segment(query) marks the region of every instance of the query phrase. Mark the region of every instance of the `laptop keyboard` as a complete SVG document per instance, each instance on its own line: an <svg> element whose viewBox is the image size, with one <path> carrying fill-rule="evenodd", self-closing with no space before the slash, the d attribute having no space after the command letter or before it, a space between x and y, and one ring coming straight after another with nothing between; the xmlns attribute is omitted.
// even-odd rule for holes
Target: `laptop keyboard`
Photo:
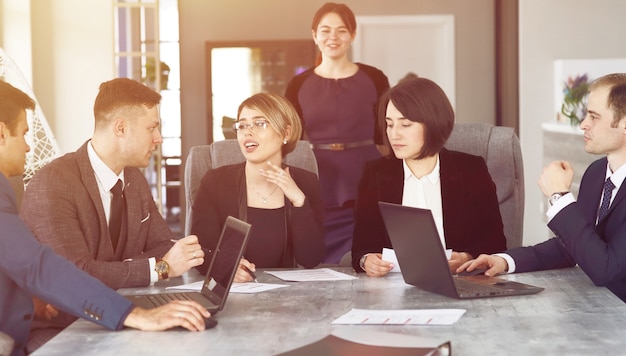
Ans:
<svg viewBox="0 0 626 356"><path fill-rule="evenodd" d="M461 296L473 296L494 295L498 295L504 293L502 288L490 285L471 282L463 279L453 278L458 294Z"/></svg>
<svg viewBox="0 0 626 356"><path fill-rule="evenodd" d="M188 293L167 293L165 294L156 294L147 296L147 298L155 307L158 306L164 305L172 301L178 301L193 300Z"/></svg>

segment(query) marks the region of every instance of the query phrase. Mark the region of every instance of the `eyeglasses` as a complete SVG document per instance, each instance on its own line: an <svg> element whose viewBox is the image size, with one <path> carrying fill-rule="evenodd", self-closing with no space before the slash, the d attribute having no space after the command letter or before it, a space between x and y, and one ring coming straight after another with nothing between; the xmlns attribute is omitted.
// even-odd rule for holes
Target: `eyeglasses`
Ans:
<svg viewBox="0 0 626 356"><path fill-rule="evenodd" d="M267 120L255 120L250 123L250 124L243 122L237 122L233 124L233 130L237 132L248 128L254 131L258 131L266 129L269 123Z"/></svg>

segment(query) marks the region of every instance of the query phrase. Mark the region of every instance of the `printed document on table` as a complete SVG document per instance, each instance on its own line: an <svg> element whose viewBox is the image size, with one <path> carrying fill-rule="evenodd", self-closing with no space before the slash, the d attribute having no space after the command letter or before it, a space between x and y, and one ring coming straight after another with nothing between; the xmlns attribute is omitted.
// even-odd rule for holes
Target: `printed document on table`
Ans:
<svg viewBox="0 0 626 356"><path fill-rule="evenodd" d="M356 277L327 268L321 268L317 269L302 269L292 270L270 271L265 271L265 272L285 281L301 282L304 281L330 281L349 280L358 279Z"/></svg>
<svg viewBox="0 0 626 356"><path fill-rule="evenodd" d="M401 272L400 266L397 260L397 258L394 250L392 249L387 248L383 248L382 253L382 260L388 262L393 263L394 267L389 271L391 272ZM452 249L446 249L445 251L446 257L449 261L452 253Z"/></svg>
<svg viewBox="0 0 626 356"><path fill-rule="evenodd" d="M457 322L466 311L465 309L425 309L403 310L376 310L352 309L352 310L336 319L331 323L337 325L451 325Z"/></svg>
<svg viewBox="0 0 626 356"><path fill-rule="evenodd" d="M283 287L287 287L290 285L247 282L249 283L233 283L230 289L230 293L249 294L262 292ZM205 281L198 281L191 283L175 286L166 287L166 289L171 290L187 290L200 291L204 282Z"/></svg>

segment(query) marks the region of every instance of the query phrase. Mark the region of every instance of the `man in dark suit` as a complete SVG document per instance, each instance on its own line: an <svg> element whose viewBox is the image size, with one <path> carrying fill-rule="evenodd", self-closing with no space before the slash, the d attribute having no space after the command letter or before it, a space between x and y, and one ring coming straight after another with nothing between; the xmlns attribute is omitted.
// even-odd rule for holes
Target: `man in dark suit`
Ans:
<svg viewBox="0 0 626 356"><path fill-rule="evenodd" d="M25 155L30 149L24 137L28 129L25 110L34 108L33 100L6 82L0 81L0 174L0 250L0 331L12 337L15 343L12 355L22 355L34 312L31 296L35 295L74 315L79 316L110 329L118 330L126 326L144 330L162 330L176 326L182 326L190 330L204 330L204 319L210 314L196 302L176 302L159 308L148 310L133 306L131 302L55 253L49 247L39 244L22 220L18 217L15 194L7 178L23 174Z"/></svg>
<svg viewBox="0 0 626 356"><path fill-rule="evenodd" d="M101 84L94 106L95 126L93 137L75 152L67 154L52 161L37 172L26 189L20 214L38 240L111 288L146 286L159 280L179 276L191 268L202 264L205 256L196 236L191 235L177 241L155 205L149 185L138 167L147 167L153 152L162 141L159 129L160 121L158 107L161 95L141 83L125 78L117 78ZM67 326L74 318L59 314L53 321L56 326ZM118 199L111 193L118 184L121 195ZM121 204L118 209L112 205L117 199Z"/></svg>
<svg viewBox="0 0 626 356"><path fill-rule="evenodd" d="M509 250L502 254L483 255L462 265L457 271L489 268L484 274L491 275L507 272L521 272L569 267L578 264L597 286L605 286L625 302L626 300L626 189L622 183L626 176L626 73L616 73L599 78L590 84L586 118L579 124L584 133L585 149L587 153L607 155L589 166L582 178L577 201L569 191L574 173L570 163L563 161L553 162L544 168L539 180L540 189L550 200L551 206L547 212L550 228L557 236L544 242L531 247L522 247Z"/></svg>

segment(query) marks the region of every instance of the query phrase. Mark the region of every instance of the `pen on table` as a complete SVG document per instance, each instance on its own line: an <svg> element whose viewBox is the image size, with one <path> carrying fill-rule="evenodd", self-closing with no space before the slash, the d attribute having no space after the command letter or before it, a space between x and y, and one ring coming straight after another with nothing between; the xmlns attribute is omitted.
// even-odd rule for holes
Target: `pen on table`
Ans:
<svg viewBox="0 0 626 356"><path fill-rule="evenodd" d="M243 265L241 265L243 269L245 269L248 274L253 278L254 282L258 283L257 278L254 272L250 270L247 266Z"/></svg>

